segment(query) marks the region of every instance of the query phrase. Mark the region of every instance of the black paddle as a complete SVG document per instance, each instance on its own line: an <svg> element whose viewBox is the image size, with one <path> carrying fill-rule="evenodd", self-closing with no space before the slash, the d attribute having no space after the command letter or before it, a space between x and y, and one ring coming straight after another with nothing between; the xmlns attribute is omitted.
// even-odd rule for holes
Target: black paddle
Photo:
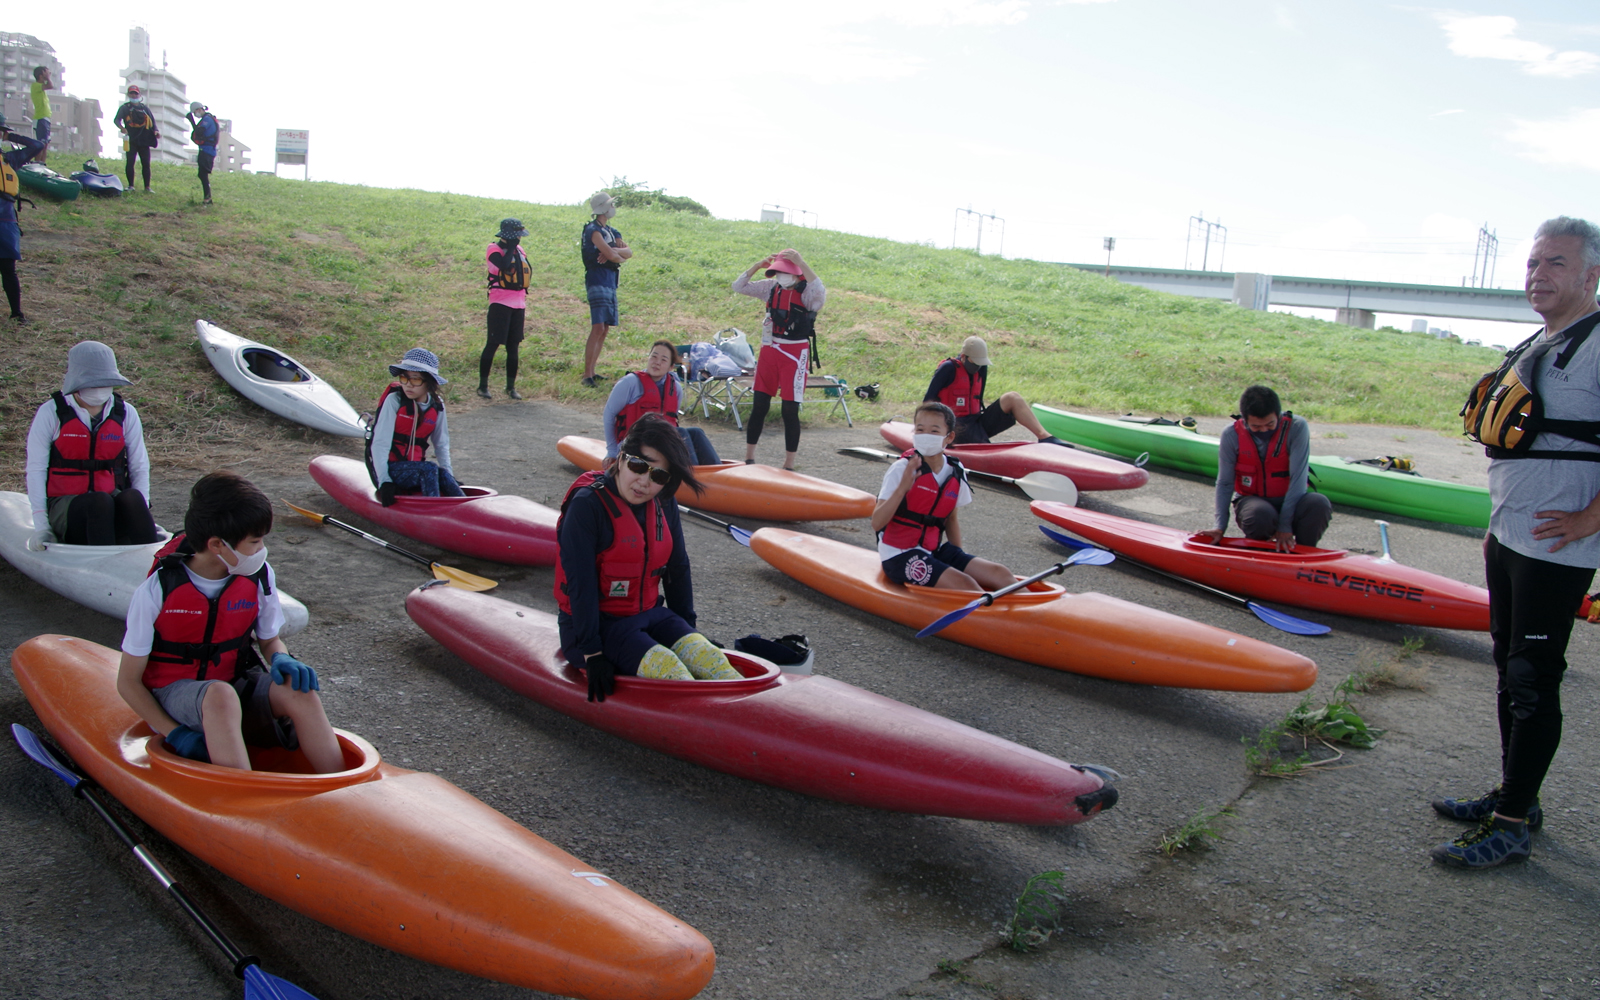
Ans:
<svg viewBox="0 0 1600 1000"><path fill-rule="evenodd" d="M706 521L723 529L735 540L747 547L751 545L752 532L720 520L702 512L679 504L679 510Z"/></svg>
<svg viewBox="0 0 1600 1000"><path fill-rule="evenodd" d="M183 889L150 853L110 811L95 792L91 780L78 774L65 755L42 742L32 731L19 724L12 724L12 733L18 745L31 759L55 773L81 798L85 799L146 868L158 879L187 914L224 953L233 965L233 973L244 981L246 1000L317 1000L313 996L295 985L262 970L256 957L244 954L198 907Z"/></svg>
<svg viewBox="0 0 1600 1000"><path fill-rule="evenodd" d="M1090 547L1076 552L1069 558L1033 575L993 592L987 592L960 608L946 614L916 633L917 638L927 637L966 617L980 607L991 605L997 599L1017 591L1049 576L1061 573L1068 567L1074 565L1102 565L1111 563L1116 559L1115 555L1107 550Z"/></svg>
<svg viewBox="0 0 1600 1000"><path fill-rule="evenodd" d="M1331 627L1308 621L1262 605L1248 599L1138 561L1124 555L1120 558L1125 562L1169 579L1181 582L1245 607L1264 623L1285 632L1300 635L1322 635L1331 631ZM1066 547L1081 550L1097 549L1098 547L1055 530L1045 525L1040 525L1040 530L1052 540Z"/></svg>

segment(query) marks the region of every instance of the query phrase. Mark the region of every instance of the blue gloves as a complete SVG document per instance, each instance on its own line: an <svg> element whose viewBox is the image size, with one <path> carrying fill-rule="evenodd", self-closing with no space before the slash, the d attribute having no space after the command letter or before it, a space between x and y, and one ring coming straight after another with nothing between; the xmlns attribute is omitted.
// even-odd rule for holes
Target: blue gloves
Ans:
<svg viewBox="0 0 1600 1000"><path fill-rule="evenodd" d="M273 681L280 684L289 683L295 691L313 691L321 690L316 673L313 669L284 652L273 653L271 661L271 673Z"/></svg>
<svg viewBox="0 0 1600 1000"><path fill-rule="evenodd" d="M163 738L169 749L182 757L203 762L211 763L203 733L183 725L178 725Z"/></svg>

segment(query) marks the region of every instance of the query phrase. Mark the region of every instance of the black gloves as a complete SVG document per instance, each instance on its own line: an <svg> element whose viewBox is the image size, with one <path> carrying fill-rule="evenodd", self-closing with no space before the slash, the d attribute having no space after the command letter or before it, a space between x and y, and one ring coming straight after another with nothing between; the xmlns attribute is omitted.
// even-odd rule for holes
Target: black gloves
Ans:
<svg viewBox="0 0 1600 1000"><path fill-rule="evenodd" d="M615 689L615 665L600 652L588 657L585 662L585 668L588 675L588 701L593 702L597 701L603 703L607 696L613 694Z"/></svg>
<svg viewBox="0 0 1600 1000"><path fill-rule="evenodd" d="M377 492L378 500L383 507L391 507L396 504L395 487L393 482L385 482L379 486Z"/></svg>

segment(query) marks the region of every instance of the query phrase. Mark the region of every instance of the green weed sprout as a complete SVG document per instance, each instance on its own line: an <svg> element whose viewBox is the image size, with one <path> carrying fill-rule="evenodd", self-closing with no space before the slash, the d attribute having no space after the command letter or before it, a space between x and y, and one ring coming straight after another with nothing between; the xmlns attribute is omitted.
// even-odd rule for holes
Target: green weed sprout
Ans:
<svg viewBox="0 0 1600 1000"><path fill-rule="evenodd" d="M1003 934L1003 942L1017 952L1029 952L1043 944L1057 927L1065 892L1063 871L1047 871L1036 874L1029 879L1015 902L1013 914Z"/></svg>

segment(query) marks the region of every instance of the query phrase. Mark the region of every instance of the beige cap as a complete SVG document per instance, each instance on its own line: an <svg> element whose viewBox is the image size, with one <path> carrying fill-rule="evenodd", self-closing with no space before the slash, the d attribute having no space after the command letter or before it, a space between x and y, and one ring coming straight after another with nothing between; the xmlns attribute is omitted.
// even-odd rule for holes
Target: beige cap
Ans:
<svg viewBox="0 0 1600 1000"><path fill-rule="evenodd" d="M979 337L973 336L967 338L963 343L961 353L974 363L980 365L989 365L989 359L986 341Z"/></svg>
<svg viewBox="0 0 1600 1000"><path fill-rule="evenodd" d="M594 194L589 200L589 206L592 215L610 216L615 214L615 202L611 195L601 191Z"/></svg>

